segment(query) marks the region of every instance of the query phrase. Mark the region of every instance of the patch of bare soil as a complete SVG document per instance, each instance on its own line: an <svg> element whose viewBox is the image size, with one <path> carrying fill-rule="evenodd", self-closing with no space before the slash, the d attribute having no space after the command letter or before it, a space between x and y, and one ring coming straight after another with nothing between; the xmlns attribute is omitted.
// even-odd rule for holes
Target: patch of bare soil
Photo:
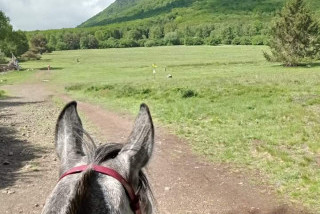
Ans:
<svg viewBox="0 0 320 214"><path fill-rule="evenodd" d="M20 96L4 100L0 100L0 193L0 213L16 214L19 213L40 213L45 199L50 192L57 179L57 158L53 151L53 131L55 122L53 118L59 113L56 107L49 101L49 97L38 94L40 96L30 96L34 93L31 86L29 91L22 88L14 90L14 94Z"/></svg>
<svg viewBox="0 0 320 214"><path fill-rule="evenodd" d="M254 185L244 173L233 173L228 165L216 165L194 155L186 142L171 134L166 129L156 126L156 141L155 152L147 171L154 190L155 197L157 201L159 213L169 214L190 213L223 214L305 214L309 212L296 208L291 204L279 199L269 187ZM58 164L54 150L54 145L53 141L55 122L60 110L52 101L50 92L43 82L35 84L28 84L5 87L16 97L0 101L0 213L40 213L45 200L57 182ZM85 115L90 124L94 125L98 134L98 138L110 142L124 142L131 130L134 118L130 116L116 114L93 104L79 102L79 108L81 113ZM57 95L67 102L70 100L66 95Z"/></svg>

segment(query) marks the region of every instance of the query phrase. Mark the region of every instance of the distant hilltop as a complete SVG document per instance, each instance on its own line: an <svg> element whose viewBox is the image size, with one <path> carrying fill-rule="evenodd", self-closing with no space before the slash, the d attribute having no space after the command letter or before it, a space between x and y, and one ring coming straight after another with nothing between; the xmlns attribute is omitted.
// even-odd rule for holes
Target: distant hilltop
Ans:
<svg viewBox="0 0 320 214"><path fill-rule="evenodd" d="M125 23L123 22L150 20L158 22L163 22L171 19L172 22L180 25L184 23L190 24L194 23L215 22L222 22L226 21L231 22L242 20L246 22L251 19L259 17L263 20L270 20L269 17L274 15L277 10L281 9L285 2L285 0L116 0L114 3L96 15L78 26L79 27L86 27L101 26L118 23ZM306 0L310 7L320 16L320 0Z"/></svg>

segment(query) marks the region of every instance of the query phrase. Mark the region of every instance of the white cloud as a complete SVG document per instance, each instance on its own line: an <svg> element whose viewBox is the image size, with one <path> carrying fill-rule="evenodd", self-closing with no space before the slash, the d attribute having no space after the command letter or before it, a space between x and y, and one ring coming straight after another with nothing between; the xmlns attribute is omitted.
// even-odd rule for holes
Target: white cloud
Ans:
<svg viewBox="0 0 320 214"><path fill-rule="evenodd" d="M113 2L115 0L0 0L0 8L10 19L14 29L29 30L40 30L49 29L68 28L75 27L88 19L94 15L101 11Z"/></svg>

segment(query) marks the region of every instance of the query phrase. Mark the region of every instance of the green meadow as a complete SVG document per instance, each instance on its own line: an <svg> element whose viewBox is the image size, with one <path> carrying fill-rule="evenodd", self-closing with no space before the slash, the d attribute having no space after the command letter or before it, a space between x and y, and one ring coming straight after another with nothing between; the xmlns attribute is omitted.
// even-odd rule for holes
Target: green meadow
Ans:
<svg viewBox="0 0 320 214"><path fill-rule="evenodd" d="M316 64L304 67L287 68L277 64L266 62L262 55L263 50L269 51L267 47L261 46L200 46L196 47L180 46L165 47L118 49L63 51L43 55L42 60L22 63L25 69L42 69L36 74L43 73L42 77L47 79L49 84L68 93L76 99L85 100L96 103L116 111L135 114L140 103L144 102L149 105L155 121L167 127L180 136L187 139L195 152L216 163L228 163L237 168L244 168L254 172L258 170L261 176L282 195L288 195L292 201L301 202L313 210L320 211L319 195L320 191L320 67ZM154 76L152 64L158 65ZM52 68L51 72L45 69L49 63ZM1 75L0 80L5 79L7 75ZM169 73L173 78L166 78ZM24 71L31 75L33 72Z"/></svg>

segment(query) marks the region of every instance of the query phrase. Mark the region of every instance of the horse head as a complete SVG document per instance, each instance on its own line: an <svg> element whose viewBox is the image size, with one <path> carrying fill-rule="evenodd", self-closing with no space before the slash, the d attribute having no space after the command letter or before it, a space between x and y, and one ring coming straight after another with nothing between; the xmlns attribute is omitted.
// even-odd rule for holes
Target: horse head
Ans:
<svg viewBox="0 0 320 214"><path fill-rule="evenodd" d="M147 164L152 154L154 142L154 129L151 116L147 105L142 104L138 115L135 121L133 129L128 139L126 144L112 143L108 143L97 147L91 138L83 129L81 120L77 111L77 103L73 101L66 105L59 116L56 126L55 139L55 145L57 154L60 160L60 179L48 199L41 214L100 214L139 213L148 214L153 212L153 196L147 179L143 169Z"/></svg>

